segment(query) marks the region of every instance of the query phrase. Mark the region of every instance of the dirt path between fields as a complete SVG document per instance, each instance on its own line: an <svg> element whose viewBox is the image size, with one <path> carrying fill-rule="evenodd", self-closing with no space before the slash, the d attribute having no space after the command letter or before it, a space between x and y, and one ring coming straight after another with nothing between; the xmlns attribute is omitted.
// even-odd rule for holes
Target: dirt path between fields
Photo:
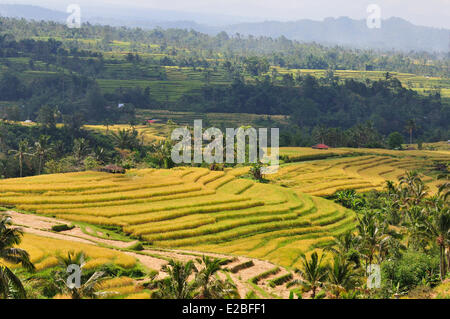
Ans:
<svg viewBox="0 0 450 319"><path fill-rule="evenodd" d="M191 250L147 249L139 252L124 251L125 254L135 257L138 260L146 267L159 272L157 278L162 279L167 275L160 269L168 263L167 258L178 260L184 262L192 260L196 263L196 267L200 269L201 267L196 260L203 255L219 258L235 259L223 268L231 269L234 266L252 260L254 264L252 267L246 268L234 273L228 272L229 276L236 286L241 297L244 298L250 291L254 291L259 297L264 298L265 295L253 287L248 281L257 275L277 267L277 266L267 261L240 256L233 256L217 253L210 253ZM9 211L5 213L11 217L14 224L21 227L25 233L29 233L41 236L63 240L95 245L107 245L114 249L126 249L137 242L126 242L101 238L84 233L82 229L77 226L69 231L56 232L52 231L52 226L62 224L68 224L68 222L63 220L31 214L26 214L13 211ZM289 290L283 286L279 286L275 288L271 288L267 285L267 281L263 280L257 285L267 293L271 293L286 299L289 294ZM226 279L226 275L221 272L220 279ZM288 273L286 269L282 268L280 274ZM87 227L86 231L93 231Z"/></svg>
<svg viewBox="0 0 450 319"><path fill-rule="evenodd" d="M46 236L43 234L48 233L47 237L50 237L60 239L62 238L67 240L67 237L72 237L68 240L77 241L76 239L80 239L84 240L78 242L92 243L96 244L100 243L119 248L127 248L136 243L136 241L130 242L125 242L123 241L106 239L97 237L84 233L81 228L77 226L70 230L58 232L51 231L53 226L63 224L68 224L68 222L66 221L53 218L30 214L25 214L12 211L7 211L6 214L12 217L12 219L15 225L23 227L25 232L33 232L38 235L36 229L40 231L41 236ZM91 229L87 226L87 230Z"/></svg>

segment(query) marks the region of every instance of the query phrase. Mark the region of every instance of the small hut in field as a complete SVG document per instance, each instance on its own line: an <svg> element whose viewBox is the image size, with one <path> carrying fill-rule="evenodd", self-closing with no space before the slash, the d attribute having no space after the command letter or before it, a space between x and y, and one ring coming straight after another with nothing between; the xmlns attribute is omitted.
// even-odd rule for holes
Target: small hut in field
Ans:
<svg viewBox="0 0 450 319"><path fill-rule="evenodd" d="M330 147L324 144L318 144L311 147L314 149L324 150L328 150Z"/></svg>

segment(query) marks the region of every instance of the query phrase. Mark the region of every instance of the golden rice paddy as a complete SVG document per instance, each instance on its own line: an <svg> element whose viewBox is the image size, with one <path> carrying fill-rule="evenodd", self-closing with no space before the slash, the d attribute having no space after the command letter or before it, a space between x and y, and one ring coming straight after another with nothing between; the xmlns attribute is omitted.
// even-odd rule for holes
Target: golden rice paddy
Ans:
<svg viewBox="0 0 450 319"><path fill-rule="evenodd" d="M409 170L417 170L421 173L424 181L428 186L431 193L437 192L438 182L432 167L433 161L450 162L450 152L445 150L435 151L420 150L404 151L373 149L357 149L343 148L324 150L316 150L305 148L281 148L280 154L297 159L306 158L304 162L293 163L283 166L277 174L267 176L272 182L292 189L298 192L318 196L327 196L344 189L354 189L360 192L368 191L374 189L380 190L384 187L387 180L396 181ZM309 156L325 156L329 154L336 157L320 160L311 160Z"/></svg>
<svg viewBox="0 0 450 319"><path fill-rule="evenodd" d="M99 172L82 172L41 176L0 181L0 205L11 206L24 210L71 221L107 226L119 226L128 234L156 247L183 249L256 257L277 262L285 266L295 265L300 253L315 249L334 236L354 227L355 223L354 213L330 202L275 185L257 183L239 176L247 172L248 168L229 169L223 172L217 172L202 168L178 168L170 170L147 169L143 170L131 170L124 175L115 175ZM109 257L101 255L97 257L107 258L91 262L93 267L107 261Z"/></svg>
<svg viewBox="0 0 450 319"><path fill-rule="evenodd" d="M135 258L115 250L77 242L51 238L25 233L22 241L19 247L26 250L30 255L30 259L35 265L37 271L41 271L58 265L58 256L66 256L70 252L78 253L83 252L87 258L86 262L85 269L93 269L108 264L114 264L126 268L131 268L135 266L137 262ZM7 262L1 261L13 269L19 267L19 265L9 264Z"/></svg>
<svg viewBox="0 0 450 319"><path fill-rule="evenodd" d="M359 149L332 149L324 152L338 152L338 157L287 164L282 166L277 174L266 176L270 183L258 183L242 176L248 172L248 167L214 171L204 168L181 167L169 170L159 169L129 170L126 174L116 175L95 171L38 176L0 181L0 205L11 207L68 221L89 223L94 225L120 227L126 234L156 248L180 249L245 256L267 260L285 267L297 266L300 254L319 249L331 242L334 237L356 227L355 213L319 196L331 194L338 190L351 188L361 191L383 188L386 180L395 180L407 170L420 168L429 187L436 189L437 181L426 169L433 160L449 160L447 151L398 151ZM128 258L108 252L91 252L94 258L88 262L93 267L112 261L126 267ZM56 262L55 253L43 252L30 246L35 260L42 269L49 267ZM324 151L289 148L280 152L288 151L293 156L313 156Z"/></svg>

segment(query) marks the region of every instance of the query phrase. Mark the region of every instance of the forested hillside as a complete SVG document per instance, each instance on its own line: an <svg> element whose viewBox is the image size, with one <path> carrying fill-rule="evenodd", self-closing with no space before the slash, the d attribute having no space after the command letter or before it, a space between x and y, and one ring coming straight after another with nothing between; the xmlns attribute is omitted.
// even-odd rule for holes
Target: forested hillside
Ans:
<svg viewBox="0 0 450 319"><path fill-rule="evenodd" d="M24 20L1 19L0 56L0 106L4 118L12 120L30 120L42 122L69 123L78 127L87 122L93 124L107 121L127 123L136 120L136 109L183 111L202 113L243 113L267 115L281 115L290 123L280 124L285 145L310 145L323 139L323 128L336 130L334 140L327 142L337 146L360 146L371 147L387 145L384 138L396 131L408 138L410 130L405 127L412 121L414 137L424 141L448 140L449 102L448 58L424 53L401 54L397 53L350 50L339 47L331 48L314 44L303 44L283 38L230 37L225 32L213 37L190 30L145 30L85 25L80 29L69 29L62 24L47 22L28 22ZM356 143L355 138L362 133L366 136ZM225 117L221 126L227 126Z"/></svg>

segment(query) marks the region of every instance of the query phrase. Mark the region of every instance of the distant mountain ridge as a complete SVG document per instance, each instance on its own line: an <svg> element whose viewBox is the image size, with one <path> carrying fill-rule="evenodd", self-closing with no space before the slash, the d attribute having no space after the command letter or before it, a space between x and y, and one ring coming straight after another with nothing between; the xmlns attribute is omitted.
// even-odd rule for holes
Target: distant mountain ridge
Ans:
<svg viewBox="0 0 450 319"><path fill-rule="evenodd" d="M304 42L315 42L327 45L343 45L356 48L411 51L429 51L450 52L450 30L415 25L401 18L391 18L382 21L381 29L368 29L365 20L354 20L346 17L334 18L327 18L322 21L317 21L305 19L296 21L286 22L273 21L240 23L221 26L215 26L198 23L192 20L180 19L180 13L174 13L175 20L170 20L170 12L165 12L161 14L165 20L159 20L155 11L148 19L144 17L146 12L137 12L133 15L134 10L129 9L127 13L121 15L112 11L106 12L102 17L96 16L83 16L83 20L93 24L149 28L161 27L165 29L172 28L193 29L197 31L213 35L223 31L231 35L238 33L242 35L265 36L277 38L283 36L289 39ZM0 4L0 16L60 22L66 21L67 13L29 5L8 5Z"/></svg>
<svg viewBox="0 0 450 319"><path fill-rule="evenodd" d="M419 26L414 25L407 21L400 18L391 18L382 21L381 28L377 29L371 29L367 27L366 20L355 20L345 17L338 18L327 18L323 21L303 20L291 22L283 22L271 21L259 23L243 23L234 25L227 27L225 31L233 34L237 32L246 35L278 37L283 36L290 39L307 42L315 42L327 44L335 44L346 45L361 48L396 49L402 50L449 51L450 37L450 30Z"/></svg>

